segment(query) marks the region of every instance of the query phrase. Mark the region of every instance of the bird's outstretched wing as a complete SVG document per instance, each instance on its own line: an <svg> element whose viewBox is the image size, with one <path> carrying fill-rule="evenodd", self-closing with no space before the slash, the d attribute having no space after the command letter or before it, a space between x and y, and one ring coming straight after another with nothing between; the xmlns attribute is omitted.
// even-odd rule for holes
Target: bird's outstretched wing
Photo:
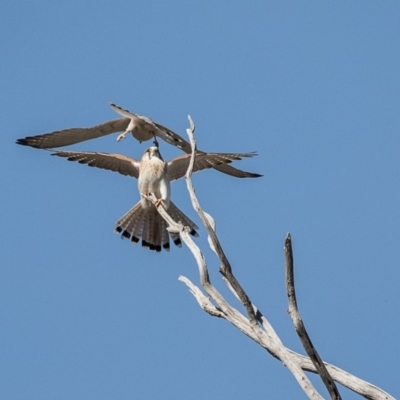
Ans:
<svg viewBox="0 0 400 400"><path fill-rule="evenodd" d="M94 167L100 168L117 172L121 174L138 178L139 174L139 161L129 157L117 154L94 152L56 151L51 154L60 157L66 158L70 161L74 161ZM196 155L194 168L194 172L209 168L213 168L225 166L235 160L240 160L245 157L253 157L257 153L200 153ZM182 178L186 173L190 160L190 155L184 155L170 160L167 164L168 174L170 181ZM251 174L255 176L262 176L258 174Z"/></svg>
<svg viewBox="0 0 400 400"><path fill-rule="evenodd" d="M196 155L193 171L194 172L209 168L219 169L222 172L224 172L223 168L230 167L228 164L235 160L240 160L246 157L252 157L257 155L255 152L251 153L210 153L199 152ZM168 161L167 166L168 174L170 181L184 177L188 168L190 161L190 154L180 156ZM236 171L244 175L246 174L252 177L260 177L261 175L238 170L232 167ZM241 178L245 176L237 176Z"/></svg>
<svg viewBox="0 0 400 400"><path fill-rule="evenodd" d="M218 165L214 165L213 168L218 171L231 176L238 178L256 178L264 176L261 174L249 172L242 170L236 168L228 164L222 164ZM252 154L253 157L256 154ZM248 157L250 156L245 156Z"/></svg>
<svg viewBox="0 0 400 400"><path fill-rule="evenodd" d="M70 128L45 134L33 136L17 139L16 143L37 148L46 149L58 148L105 136L114 133L122 132L127 133L131 132L134 137L140 142L151 140L156 136L170 144L179 148L188 153L192 152L190 144L175 132L162 125L155 122L148 117L133 113L113 103L110 103L111 108L123 117L119 119L111 120L95 126L87 128Z"/></svg>
<svg viewBox="0 0 400 400"><path fill-rule="evenodd" d="M129 157L118 154L103 153L97 152L85 152L63 151L57 151L51 154L53 155L66 158L70 161L74 161L94 167L114 171L127 176L138 178L139 174L139 161Z"/></svg>
<svg viewBox="0 0 400 400"><path fill-rule="evenodd" d="M110 107L124 118L112 120L89 128L71 128L35 136L29 136L17 140L17 144L29 146L44 149L52 149L66 146L101 137L110 134L120 132L126 133L130 132L139 142L151 140L155 135L166 142L179 148L189 155L191 152L191 146L188 142L175 132L164 126L155 122L149 118L138 114L135 114L111 102ZM217 170L228 175L239 178L249 178L260 177L262 175L241 170L225 163L212 165L212 167ZM199 154L207 154L201 151L198 151ZM123 134L117 138L122 138Z"/></svg>
<svg viewBox="0 0 400 400"><path fill-rule="evenodd" d="M35 136L29 136L17 140L17 144L29 146L42 149L55 148L62 147L101 137L113 133L123 131L129 126L130 121L127 117L113 120L88 128L71 128Z"/></svg>

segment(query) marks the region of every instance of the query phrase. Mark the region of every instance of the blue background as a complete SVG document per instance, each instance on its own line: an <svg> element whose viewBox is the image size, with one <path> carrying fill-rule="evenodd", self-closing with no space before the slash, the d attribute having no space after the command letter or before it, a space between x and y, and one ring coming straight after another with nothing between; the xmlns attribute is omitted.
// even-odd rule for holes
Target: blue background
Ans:
<svg viewBox="0 0 400 400"><path fill-rule="evenodd" d="M129 399L138 398L239 399L264 396L275 399L306 398L287 368L226 322L203 313L178 276L183 274L198 283L197 265L186 247L156 254L128 244L113 233L114 223L139 199L134 179L49 157L49 152L14 145L17 138L72 127L87 127L117 117L108 105L110 101L149 117L185 136L188 113L194 118L199 149L226 152L259 151L259 157L234 164L240 168L264 174L264 178L240 180L209 170L193 176L201 206L216 218L218 234L235 273L254 303L263 311L287 346L304 354L288 314L283 265L283 244L287 231L293 236L298 303L307 329L322 358L378 386L395 396L399 395L399 252L400 10L399 2L229 1L113 1L2 1L3 22L0 26L2 135L1 181L0 358L0 399ZM115 152L138 158L151 143L140 144L129 137L119 144L115 135L77 145L73 149ZM207 247L203 228L198 243L204 249L213 282L237 308L242 309L221 282L216 259ZM173 184L172 200L195 220L183 181ZM161 143L165 159L180 155L179 150ZM328 397L317 376L312 378L323 397ZM360 398L341 387L343 398Z"/></svg>

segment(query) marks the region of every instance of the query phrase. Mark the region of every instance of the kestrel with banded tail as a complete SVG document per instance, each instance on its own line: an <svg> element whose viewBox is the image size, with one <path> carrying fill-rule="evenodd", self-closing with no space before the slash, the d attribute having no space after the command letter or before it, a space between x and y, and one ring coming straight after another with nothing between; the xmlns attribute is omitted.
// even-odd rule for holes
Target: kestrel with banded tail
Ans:
<svg viewBox="0 0 400 400"><path fill-rule="evenodd" d="M180 237L178 233L167 232L167 223L159 214L155 206L143 196L153 192L156 197L158 203L163 203L169 214L176 221L190 228L190 234L198 237L196 224L187 217L171 200L170 182L185 176L190 160L190 155L183 155L165 163L157 147L150 147L143 155L140 162L132 158L117 154L93 152L55 151L52 155L66 158L71 161L76 161L82 164L118 172L121 174L138 178L138 187L141 197L140 201L121 218L116 224L116 232L121 233L121 237L130 239L132 243L137 243L142 239L142 246L159 252L163 249L170 250L169 235L178 247L182 246ZM196 154L193 172L228 164L235 160L240 160L245 157L254 157L256 153L201 153Z"/></svg>
<svg viewBox="0 0 400 400"><path fill-rule="evenodd" d="M113 103L109 103L112 109L123 117L113 120L88 128L71 128L63 130L35 136L28 136L17 140L17 144L29 146L42 149L52 149L66 146L101 137L110 134L123 131L123 133L118 136L117 140L124 138L129 132L140 142L147 141L157 137L179 148L189 155L191 152L191 145L178 134L166 127L142 115L132 113L128 110L122 108ZM239 178L249 178L260 177L262 175L241 170L226 164L218 164L211 167L221 172ZM199 154L204 152L198 151Z"/></svg>

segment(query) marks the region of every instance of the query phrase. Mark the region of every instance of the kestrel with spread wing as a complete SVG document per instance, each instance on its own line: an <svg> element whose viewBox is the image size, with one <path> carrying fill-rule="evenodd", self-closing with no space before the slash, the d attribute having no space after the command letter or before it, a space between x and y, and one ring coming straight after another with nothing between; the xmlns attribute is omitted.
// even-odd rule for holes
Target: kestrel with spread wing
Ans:
<svg viewBox="0 0 400 400"><path fill-rule="evenodd" d="M159 214L155 206L143 196L153 192L156 197L158 204L162 202L169 214L176 222L180 222L185 226L189 227L191 235L198 236L196 224L187 217L171 200L170 182L185 176L190 160L190 155L184 155L173 159L165 163L157 147L150 147L143 155L140 162L132 158L117 154L90 152L58 151L51 154L66 158L70 161L74 161L91 166L118 172L121 174L138 178L138 188L142 199L116 223L116 232L121 233L121 237L130 239L132 243L137 243L142 239L142 246L159 252L163 249L170 250L169 236L177 246L181 247L181 240L179 234L167 231L167 223ZM256 153L196 153L193 172L228 164L235 160L239 160L245 157L253 157Z"/></svg>
<svg viewBox="0 0 400 400"><path fill-rule="evenodd" d="M149 118L141 115L132 113L112 103L110 105L112 109L122 116L122 118L113 120L88 128L72 128L35 136L30 136L16 140L18 144L44 149L51 149L66 146L101 137L110 134L123 131L123 133L118 136L117 141L125 137L130 131L134 138L141 142L150 140L157 137L179 148L189 155L191 152L191 145L178 134L164 126L155 122ZM259 177L262 175L241 170L226 164L211 166L219 171L232 176L240 178L248 178ZM199 151L199 154L204 152Z"/></svg>

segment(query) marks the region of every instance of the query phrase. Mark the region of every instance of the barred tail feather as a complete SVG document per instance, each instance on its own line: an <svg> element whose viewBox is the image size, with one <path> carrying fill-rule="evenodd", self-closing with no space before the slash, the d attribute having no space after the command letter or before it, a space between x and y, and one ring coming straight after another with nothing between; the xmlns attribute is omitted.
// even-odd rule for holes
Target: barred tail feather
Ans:
<svg viewBox="0 0 400 400"><path fill-rule="evenodd" d="M172 218L175 222L180 222L182 225L187 226L191 229L189 233L193 236L197 237L199 236L196 230L199 229L197 225L188 217L171 201L168 209L168 213Z"/></svg>
<svg viewBox="0 0 400 400"><path fill-rule="evenodd" d="M121 234L121 238L126 238L131 239L132 243L135 244L140 240L137 238L142 236L144 221L144 211L139 201L135 206L131 209L122 217L117 221L115 231Z"/></svg>
<svg viewBox="0 0 400 400"><path fill-rule="evenodd" d="M169 235L177 247L182 247L181 239L178 233L169 233L167 230L167 224L154 207L143 209L140 200L136 205L117 221L115 231L121 234L121 238L125 238L130 239L133 244L135 244L142 240L142 247L146 247L159 253L163 248L168 251L170 250ZM190 234L197 237L196 229L198 229L197 225L191 220L171 202L168 209L168 212L174 220L190 228Z"/></svg>

